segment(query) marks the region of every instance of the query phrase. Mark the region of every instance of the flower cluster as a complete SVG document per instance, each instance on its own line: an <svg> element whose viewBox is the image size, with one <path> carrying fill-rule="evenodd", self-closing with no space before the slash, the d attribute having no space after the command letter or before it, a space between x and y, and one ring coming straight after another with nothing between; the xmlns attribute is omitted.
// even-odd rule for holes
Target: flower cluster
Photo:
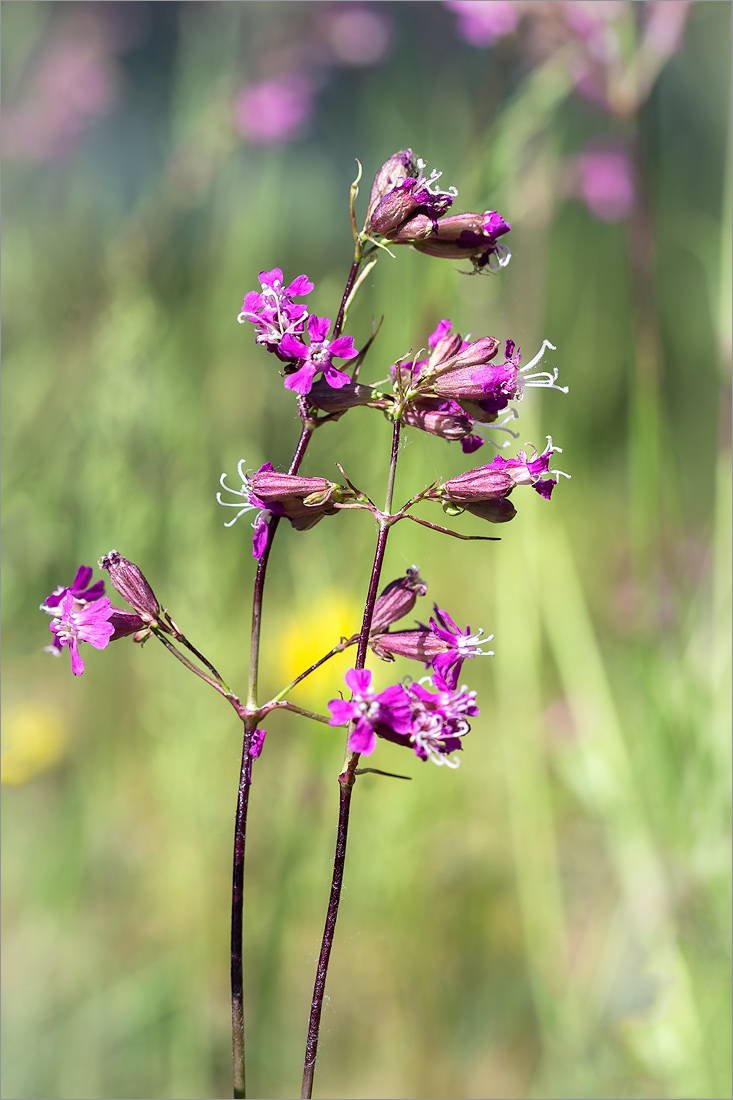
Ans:
<svg viewBox="0 0 733 1100"><path fill-rule="evenodd" d="M511 230L510 226L497 211L446 215L458 193L454 186L443 191L437 184L443 173L433 170L428 178L423 173L425 162L408 149L394 154L377 173L372 188L363 232L365 239L413 246L417 250L432 256L453 259L470 259L476 272L492 266L500 268L508 264L512 254L497 240Z"/></svg>
<svg viewBox="0 0 733 1100"><path fill-rule="evenodd" d="M463 747L460 740L470 729L468 718L478 715L479 710L475 702L475 692L450 687L438 671L429 679L393 685L378 693L371 690L372 672L366 669L352 669L346 673L345 680L352 693L352 700L334 699L328 705L332 715L329 725L336 726L355 723L348 741L348 750L368 756L375 750L378 737L412 749L420 759L456 767L459 762L447 755ZM434 690L424 687L427 682Z"/></svg>
<svg viewBox="0 0 733 1100"><path fill-rule="evenodd" d="M351 336L345 336L327 340L332 321L328 318L309 315L306 306L293 301L294 297L303 296L313 291L313 283L303 274L284 288L282 269L276 268L271 271L259 273L261 292L251 291L246 294L238 318L239 323L249 321L256 326L256 341L287 365L284 386L301 395L310 393L316 373L321 372L330 387L338 389L351 381L351 377L333 366L332 358L351 359L359 355ZM302 339L307 330L309 345Z"/></svg>
<svg viewBox="0 0 733 1100"><path fill-rule="evenodd" d="M407 424L451 441L460 440L464 453L472 453L484 444L484 438L476 430L477 424L491 425L493 429L517 436L506 425L517 416L512 408L499 424L498 416L507 409L509 402L521 400L525 387L538 386L554 388L566 393L568 388L557 385L558 370L533 371L542 359L547 348L554 350L554 345L545 340L539 352L526 366L521 367L521 354L513 340L506 340L504 362L494 363L500 343L491 336L468 341L452 331L452 323L444 318L427 340L432 353L427 358L416 358L392 365L391 370L395 391L402 397L402 420Z"/></svg>
<svg viewBox="0 0 733 1100"><path fill-rule="evenodd" d="M130 636L137 642L145 641L153 625L170 634L170 628L158 619L160 609L157 599L139 568L114 550L99 560L99 567L109 570L111 583L135 610L131 612L113 606L110 599L104 596L105 584L103 579L89 585L94 571L88 566L80 566L71 585L57 587L39 608L51 616L50 628L55 640L45 650L58 657L65 646L69 648L73 675L82 675L85 665L77 644L82 641L100 650L105 649L111 641Z"/></svg>

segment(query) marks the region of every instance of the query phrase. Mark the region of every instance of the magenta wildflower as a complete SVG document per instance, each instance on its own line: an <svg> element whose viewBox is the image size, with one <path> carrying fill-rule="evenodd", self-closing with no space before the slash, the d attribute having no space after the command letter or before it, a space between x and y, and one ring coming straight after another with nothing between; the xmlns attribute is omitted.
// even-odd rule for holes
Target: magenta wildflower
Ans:
<svg viewBox="0 0 733 1100"><path fill-rule="evenodd" d="M303 273L286 287L283 286L283 274L281 269L275 268L268 272L260 272L261 292L251 291L245 295L242 308L238 317L239 324L250 320L257 328L256 342L264 346L284 361L289 361L290 356L280 353L279 346L284 336L288 334L298 336L303 332L307 313L306 305L292 302L294 297L303 296L311 292L315 286Z"/></svg>
<svg viewBox="0 0 733 1100"><path fill-rule="evenodd" d="M303 395L309 394L315 375L321 370L330 387L337 389L351 382L350 376L334 367L331 361L333 357L347 359L351 359L359 355L351 336L345 336L329 341L327 335L331 326L331 320L327 317L318 317L311 314L307 319L307 326L310 339L310 347L292 333L285 333L279 345L280 357L298 360L300 364L294 373L287 375L284 382L285 387Z"/></svg>
<svg viewBox="0 0 733 1100"><path fill-rule="evenodd" d="M109 621L114 612L109 597L101 597L89 603L80 604L69 589L62 598L60 603L54 610L54 616L50 624L50 629L55 636L53 651L68 646L70 650L73 674L78 676L84 672L84 662L78 651L78 641L84 641L99 649L106 648L115 632L115 626Z"/></svg>
<svg viewBox="0 0 733 1100"><path fill-rule="evenodd" d="M491 641L494 635L482 639L483 629L472 633L469 626L463 633L446 612L434 605L435 616L430 619L429 626L420 623L416 629L402 631L375 633L370 639L370 646L375 653L384 660L393 660L396 655L424 662L426 666L432 665L434 672L441 676L452 691L456 686L464 659L494 654L482 648L484 642Z"/></svg>
<svg viewBox="0 0 733 1100"><path fill-rule="evenodd" d="M356 726L348 741L348 750L366 755L373 753L378 737L413 750L420 759L457 768L459 762L447 755L462 748L461 738L470 730L468 719L479 714L474 692L450 687L438 672L434 672L432 679L391 686L377 695L370 690L372 674L367 670L350 670L345 678L354 695L353 701L333 700L328 704L333 714L330 725L342 725L356 720ZM427 682L435 691L424 687Z"/></svg>
<svg viewBox="0 0 733 1100"><path fill-rule="evenodd" d="M409 697L402 685L392 685L379 694L371 690L372 671L351 669L345 675L345 680L354 695L350 702L339 698L328 703L332 716L329 725L339 726L355 720L356 724L348 740L349 751L370 755L375 748L377 735L406 735L410 733L412 725Z"/></svg>
<svg viewBox="0 0 733 1100"><path fill-rule="evenodd" d="M220 484L223 489L239 499L232 502L223 500L220 491L215 496L221 506L237 508L237 514L224 526L231 527L246 511L258 509L254 524L253 555L259 561L269 544L271 516L287 518L296 530L306 530L314 526L320 519L337 511L336 504L354 498L352 491L324 478L307 478L276 471L271 463L266 463L254 474L245 474L243 458L237 468L242 483L240 489L230 488L225 481L226 473L221 473Z"/></svg>
<svg viewBox="0 0 733 1100"><path fill-rule="evenodd" d="M447 511L452 514L461 507L491 522L502 522L512 518L515 513L510 503L504 504L505 500L518 485L529 485L542 497L549 500L558 478L544 477L549 473L569 477L561 471L549 469L550 457L561 448L553 447L552 440L548 437L547 448L540 454L534 447L531 454L521 450L515 459L506 459L497 455L490 464L470 470L437 486L425 495L429 498L440 500Z"/></svg>
<svg viewBox="0 0 733 1100"><path fill-rule="evenodd" d="M47 598L44 607L49 608L56 608L67 594L71 593L75 600L81 603L90 603L104 596L105 586L104 580L100 580L89 586L93 573L92 567L81 565L71 585L66 587L62 586L57 587Z"/></svg>
<svg viewBox="0 0 733 1100"><path fill-rule="evenodd" d="M460 761L447 755L462 748L461 738L471 730L467 718L479 715L479 709L475 702L476 693L466 691L463 687L459 690L452 689L436 670L432 678L432 684L437 690L432 692L422 685L427 681L413 682L407 687L411 700L411 712L412 726L409 742L418 757L423 760L429 759L436 764L445 764L455 769Z"/></svg>
<svg viewBox="0 0 733 1100"><path fill-rule="evenodd" d="M479 435L474 433L474 421L456 401L427 397L416 397L405 407L402 419L403 423L440 437L450 442L460 441L464 454L472 453L484 445L484 439Z"/></svg>
<svg viewBox="0 0 733 1100"><path fill-rule="evenodd" d="M553 388L567 394L569 388L557 385L558 369L529 373L543 358L546 349L557 350L548 340L544 340L541 349L527 365L521 366L521 351L511 339L505 342L505 362L498 364L485 364L473 372L463 371L460 376L455 372L444 377L436 378L431 387L438 393L450 392L459 402L466 412L480 422L492 423L501 411L506 408L510 400L521 400L525 387ZM457 390L458 382L462 388Z"/></svg>

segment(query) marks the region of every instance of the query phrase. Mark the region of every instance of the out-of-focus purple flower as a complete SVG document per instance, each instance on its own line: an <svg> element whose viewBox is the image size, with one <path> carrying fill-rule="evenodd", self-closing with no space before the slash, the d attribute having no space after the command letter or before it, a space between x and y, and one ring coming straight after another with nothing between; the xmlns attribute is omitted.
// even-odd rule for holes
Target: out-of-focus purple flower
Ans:
<svg viewBox="0 0 733 1100"><path fill-rule="evenodd" d="M451 690L455 689L464 659L494 654L482 648L484 642L492 640L493 635L482 639L483 629L472 633L469 626L463 633L447 613L436 606L428 627L422 624L412 630L380 633L370 637L370 646L380 658L392 661L396 655L419 661L431 666L441 676Z"/></svg>
<svg viewBox="0 0 733 1100"><path fill-rule="evenodd" d="M392 26L382 4L341 3L324 5L322 15L321 34L337 64L356 66L374 65L385 59L390 47Z"/></svg>
<svg viewBox="0 0 733 1100"><path fill-rule="evenodd" d="M642 47L658 55L661 59L665 59L680 48L684 40L684 32L690 6L690 0L656 0L647 6L647 19Z"/></svg>
<svg viewBox="0 0 733 1100"><path fill-rule="evenodd" d="M508 0L444 0L444 6L458 14L458 34L469 44L479 47L489 46L499 38L513 33L519 22L520 14L517 4Z"/></svg>
<svg viewBox="0 0 733 1100"><path fill-rule="evenodd" d="M84 672L84 662L78 651L78 641L85 641L100 650L106 648L113 636L115 629L110 620L114 610L108 597L101 597L89 603L80 604L69 589L63 597L59 605L54 608L46 608L54 616L50 624L50 629L55 636L55 642L51 649L54 653L61 648L69 646L71 656L72 672L76 677Z"/></svg>
<svg viewBox="0 0 733 1100"><path fill-rule="evenodd" d="M589 148L577 157L579 195L591 213L601 220L612 222L622 220L628 216L633 204L635 190L633 168L628 154L622 146L602 148Z"/></svg>
<svg viewBox="0 0 733 1100"><path fill-rule="evenodd" d="M618 2L618 0L567 0L561 5L564 18L568 26L584 43L590 58L601 63L607 63L617 59L619 52L619 44L617 31L615 25L624 19L629 7L628 2Z"/></svg>
<svg viewBox="0 0 733 1100"><path fill-rule="evenodd" d="M259 728L253 731L253 732L250 744L249 755L253 758L258 758L261 754L266 734L266 730Z"/></svg>
<svg viewBox="0 0 733 1100"><path fill-rule="evenodd" d="M251 291L245 295L242 308L237 318L240 324L248 321L256 325L256 342L288 362L288 356L280 354L279 345L286 334L299 336L303 331L308 310L305 305L293 302L294 297L306 295L312 291L314 284L304 275L300 275L286 287L283 286L283 273L278 267L268 272L260 272L261 292Z"/></svg>
<svg viewBox="0 0 733 1100"><path fill-rule="evenodd" d="M281 356L300 361L301 365L292 373L286 376L284 383L285 387L301 395L309 394L316 373L322 372L329 385L337 389L351 382L350 376L334 367L331 361L333 357L348 359L355 358L358 354L351 336L344 336L331 340L326 339L331 325L330 318L311 315L307 319L307 327L310 340L310 347L297 337L289 333L284 334L279 346Z"/></svg>
<svg viewBox="0 0 733 1100"><path fill-rule="evenodd" d="M254 522L253 555L258 560L262 557L269 543L271 517L287 518L296 530L306 530L312 527L326 515L334 514L337 510L336 504L355 497L351 490L322 478L308 478L277 472L271 463L265 463L256 473L249 475L244 470L245 459L241 459L237 468L242 483L240 489L230 488L225 481L226 473L221 473L220 484L223 489L238 499L232 502L223 500L220 492L216 493L217 502L223 506L237 508L237 514L225 526L232 526L244 513L253 509L258 509Z"/></svg>
<svg viewBox="0 0 733 1100"><path fill-rule="evenodd" d="M89 583L93 575L93 568L81 565L71 585L66 587L62 586L57 587L52 594L48 596L45 602L45 608L55 608L59 605L69 592L78 603L90 603L104 596L105 586L104 580L100 580L91 585Z"/></svg>
<svg viewBox="0 0 733 1100"><path fill-rule="evenodd" d="M345 675L345 680L353 695L352 700L335 699L328 703L332 716L329 725L339 726L352 721L357 721L348 741L348 750L368 755L372 753L376 745L377 734L384 736L388 734L410 734L412 725L410 701L403 685L393 685L379 694L371 690L372 672L366 669L359 670L351 669Z"/></svg>
<svg viewBox="0 0 733 1100"><path fill-rule="evenodd" d="M271 144L284 143L296 136L311 113L313 107L314 91L311 81L303 73L284 73L258 83L246 85L239 91L234 104L235 122L240 135L254 144Z"/></svg>
<svg viewBox="0 0 733 1100"><path fill-rule="evenodd" d="M21 71L20 96L5 96L2 110L3 156L20 158L40 163L57 161L73 152L87 129L114 106L119 92L119 67L115 55L132 44L139 36L144 27L136 4L61 4L58 17L51 20Z"/></svg>

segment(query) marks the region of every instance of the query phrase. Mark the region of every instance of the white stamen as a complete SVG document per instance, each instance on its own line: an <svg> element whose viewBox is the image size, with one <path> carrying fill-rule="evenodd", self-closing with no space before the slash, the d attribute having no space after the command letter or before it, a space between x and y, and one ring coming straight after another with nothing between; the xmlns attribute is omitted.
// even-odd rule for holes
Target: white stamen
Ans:
<svg viewBox="0 0 733 1100"><path fill-rule="evenodd" d="M251 509L248 507L243 507L231 521L225 523L224 526L228 528L232 526L246 511ZM220 504L224 502L219 501Z"/></svg>
<svg viewBox="0 0 733 1100"><path fill-rule="evenodd" d="M455 198L458 194L458 190L453 186L448 187L446 191L437 185L438 181L444 172L433 169L429 177L423 177L422 172L426 167L426 162L421 158L417 158L417 164L419 171L418 183L424 185L430 194L436 196L442 194L450 194ZM436 185L434 189L431 184Z"/></svg>
<svg viewBox="0 0 733 1100"><path fill-rule="evenodd" d="M542 360L546 349L557 350L555 345L552 345L550 341L544 340L542 346L539 351L529 363L519 369L519 373L522 377L522 386L530 386L552 388L564 393L568 394L568 387L559 386L555 384L558 377L558 372L557 368L547 371L543 371L532 374L526 374Z"/></svg>
<svg viewBox="0 0 733 1100"><path fill-rule="evenodd" d="M503 420L498 423L489 425L485 430L490 431L496 431L505 433L515 440L519 438L519 433L513 431L505 425L511 421L518 419L519 414L515 408L510 408ZM503 449L511 445L510 440L506 439L498 442L489 436L485 439L498 449Z"/></svg>

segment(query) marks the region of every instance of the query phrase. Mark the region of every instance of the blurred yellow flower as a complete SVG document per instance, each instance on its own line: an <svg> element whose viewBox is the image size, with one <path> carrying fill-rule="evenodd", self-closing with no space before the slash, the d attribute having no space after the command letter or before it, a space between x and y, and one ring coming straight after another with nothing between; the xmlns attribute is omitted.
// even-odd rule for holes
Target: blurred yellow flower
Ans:
<svg viewBox="0 0 733 1100"><path fill-rule="evenodd" d="M1 764L1 780L3 785L19 786L29 782L37 776L55 767L66 755L69 743L68 727L57 709L50 705L41 703L21 703L7 707L3 716Z"/></svg>
<svg viewBox="0 0 733 1100"><path fill-rule="evenodd" d="M317 614L306 620L298 608L285 622L280 635L278 676L284 684L290 682L328 652L344 637L349 637L360 629L363 609L340 593L327 591L319 595ZM295 688L291 697L296 703L324 708L324 699L333 698L344 688L343 673L353 666L356 656L356 645L330 660Z"/></svg>

